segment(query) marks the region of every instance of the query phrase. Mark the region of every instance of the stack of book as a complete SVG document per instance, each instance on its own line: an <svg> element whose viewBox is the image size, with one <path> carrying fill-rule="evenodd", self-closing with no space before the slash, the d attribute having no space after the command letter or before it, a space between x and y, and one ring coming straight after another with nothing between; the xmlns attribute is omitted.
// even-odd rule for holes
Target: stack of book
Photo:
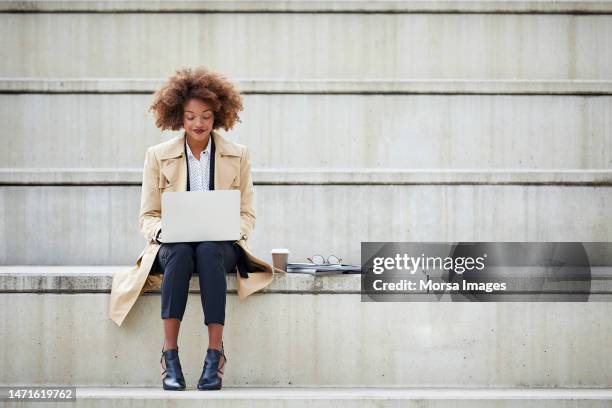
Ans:
<svg viewBox="0 0 612 408"><path fill-rule="evenodd" d="M287 272L292 273L304 273L313 275L351 273L361 273L361 267L357 265L341 264L323 264L323 265L311 263L287 263Z"/></svg>

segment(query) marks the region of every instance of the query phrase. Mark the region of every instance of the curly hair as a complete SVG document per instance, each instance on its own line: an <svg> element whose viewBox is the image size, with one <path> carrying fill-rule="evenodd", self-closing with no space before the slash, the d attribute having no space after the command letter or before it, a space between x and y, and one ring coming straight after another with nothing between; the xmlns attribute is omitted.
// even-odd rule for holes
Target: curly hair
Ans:
<svg viewBox="0 0 612 408"><path fill-rule="evenodd" d="M223 128L228 131L240 120L239 113L243 108L241 94L235 85L222 75L201 66L193 68L184 67L177 70L160 89L155 92L149 110L154 112L156 126L161 129L180 130L183 125L183 106L191 98L199 99L211 105L214 112L214 118L213 129Z"/></svg>

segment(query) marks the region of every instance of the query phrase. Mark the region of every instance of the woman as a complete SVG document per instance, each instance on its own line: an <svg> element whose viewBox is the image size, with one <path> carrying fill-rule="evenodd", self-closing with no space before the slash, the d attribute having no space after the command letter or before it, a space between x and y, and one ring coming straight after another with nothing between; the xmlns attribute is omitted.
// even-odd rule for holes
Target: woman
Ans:
<svg viewBox="0 0 612 408"><path fill-rule="evenodd" d="M177 342L180 325L185 310L190 279L194 273L199 276L204 322L208 329L209 343L197 388L201 390L220 389L226 361L222 339L225 320L226 284L226 273L236 270L237 274L237 291L241 300L269 284L273 278L273 268L250 252L247 241L255 225L255 212L253 206L253 189L248 148L221 137L216 128L231 129L239 119L238 113L242 110L242 98L235 86L222 76L203 67L180 69L156 92L150 110L154 112L157 126L162 129L185 130L180 136L149 148L145 157L139 223L141 231L148 241L134 269L114 275L109 311L111 317L119 326L139 295L161 285L161 314L164 330L164 340L161 359L163 388L167 390L184 390L186 386L179 359ZM161 227L161 196L166 191L199 191L212 189L239 189L241 194L240 203L240 239L234 242L228 241L177 243L163 243L163 231ZM194 218L208 216L214 214L194 214Z"/></svg>

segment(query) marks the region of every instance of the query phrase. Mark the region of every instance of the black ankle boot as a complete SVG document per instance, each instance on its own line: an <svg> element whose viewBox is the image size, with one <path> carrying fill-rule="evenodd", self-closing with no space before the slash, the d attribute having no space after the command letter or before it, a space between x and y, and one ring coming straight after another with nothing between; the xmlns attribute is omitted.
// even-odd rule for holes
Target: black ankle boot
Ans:
<svg viewBox="0 0 612 408"><path fill-rule="evenodd" d="M219 350L208 348L204 364L203 371L199 380L197 387L200 390L219 390L222 386L222 378L225 365L227 360L223 349Z"/></svg>
<svg viewBox="0 0 612 408"><path fill-rule="evenodd" d="M162 355L160 362L162 369L162 382L164 390L184 390L186 386L178 354L178 348L174 349L169 349L164 352L162 348Z"/></svg>

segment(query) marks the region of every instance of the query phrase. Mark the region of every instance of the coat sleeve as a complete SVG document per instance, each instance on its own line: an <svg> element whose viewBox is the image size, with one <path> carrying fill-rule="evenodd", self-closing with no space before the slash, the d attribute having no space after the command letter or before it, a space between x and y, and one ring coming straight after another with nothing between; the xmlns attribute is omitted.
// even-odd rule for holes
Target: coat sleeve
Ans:
<svg viewBox="0 0 612 408"><path fill-rule="evenodd" d="M253 201L254 201L254 190L251 172L251 168L250 153L247 147L245 147L241 158L240 169L240 181L241 201L240 206L241 228L241 239L247 239L254 230L256 222L256 214Z"/></svg>
<svg viewBox="0 0 612 408"><path fill-rule="evenodd" d="M159 190L159 165L154 152L153 148L149 148L146 153L143 174L140 211L139 216L139 223L140 231L148 242L156 242L155 238L158 232L161 228L161 194Z"/></svg>

